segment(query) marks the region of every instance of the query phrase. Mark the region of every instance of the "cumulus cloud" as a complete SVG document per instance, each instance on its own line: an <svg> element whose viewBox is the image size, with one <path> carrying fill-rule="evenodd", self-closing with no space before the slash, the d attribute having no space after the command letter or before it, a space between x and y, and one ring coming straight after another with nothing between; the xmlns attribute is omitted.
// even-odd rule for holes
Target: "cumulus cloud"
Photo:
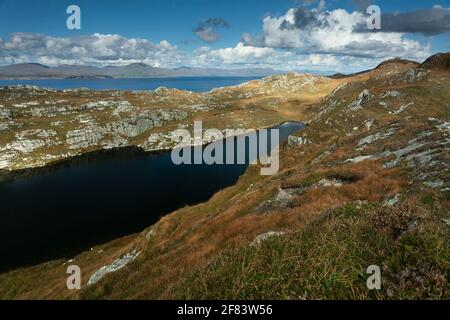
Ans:
<svg viewBox="0 0 450 320"><path fill-rule="evenodd" d="M342 56L330 54L296 54L295 58L285 61L285 68L288 70L304 70L329 73L333 73L337 72L348 73L374 68L380 63L380 59L367 57Z"/></svg>
<svg viewBox="0 0 450 320"><path fill-rule="evenodd" d="M248 46L241 42L239 42L235 47L223 48L214 50L208 47L202 47L196 50L194 54L193 63L197 65L204 66L233 65L241 65L248 66L252 65L271 66L279 65L284 60L282 59L291 56L291 53L281 52L272 48L258 47Z"/></svg>
<svg viewBox="0 0 450 320"><path fill-rule="evenodd" d="M210 18L205 20L200 21L197 26L194 30L194 33L202 40L209 43L216 42L221 36L217 33L216 29L220 27L228 28L229 26L228 22L221 18Z"/></svg>
<svg viewBox="0 0 450 320"><path fill-rule="evenodd" d="M0 64L7 64L35 62L53 66L64 64L73 65L93 65L97 66L116 65L124 65L137 62L142 62L155 67L176 67L183 65L198 67L244 68L257 67L267 67L286 71L306 69L310 70L325 71L329 70L347 72L360 70L369 66L376 66L380 61L376 59L367 58L349 61L350 57L326 53L300 53L295 50L285 50L264 46L247 45L242 41L233 47L216 49L205 46L190 53L182 53L173 45L166 41L155 43L145 39L126 38L119 35L109 35L97 34L67 38L53 37L42 34L28 33L15 33L8 39L0 39Z"/></svg>
<svg viewBox="0 0 450 320"><path fill-rule="evenodd" d="M335 56L331 55L321 55L313 54L308 57L308 61L310 65L330 66L335 66L339 63L338 62Z"/></svg>
<svg viewBox="0 0 450 320"><path fill-rule="evenodd" d="M37 62L50 65L70 64L103 66L108 65L125 65L130 63L139 62L147 63L152 66L171 66L179 64L183 59L185 55L178 51L177 47L164 40L158 43L154 43L146 39L128 38L115 34L96 34L85 36L77 36L68 38L60 37L53 37L42 34L32 33L14 33L9 40L0 39L0 63L5 64L28 62Z"/></svg>
<svg viewBox="0 0 450 320"><path fill-rule="evenodd" d="M136 62L141 62L157 67L177 67L181 65L196 67L270 67L280 70L307 70L349 72L374 67L383 60L398 57L420 60L427 58L431 53L430 45L423 45L418 41L408 37L409 33L421 32L429 35L448 31L448 8L437 7L427 10L419 10L410 14L402 13L396 16L383 15L381 32L367 31L366 24L367 14L365 10L350 12L343 9L325 10L327 3L323 0L303 0L304 7L290 9L282 16L267 16L263 19L261 35L244 34L239 42L233 47L215 49L205 46L191 52L182 52L174 45L167 41L156 43L146 39L128 38L115 34L98 34L69 37L55 37L34 33L13 33L9 39L0 39L0 64L8 64L28 62L37 62L48 65L74 64L103 66L108 65L124 65ZM229 27L227 22L220 18L211 18L200 22L194 32L205 42L215 42L219 37L215 28ZM406 22L410 19L416 21L415 27ZM359 1L363 7L366 1Z"/></svg>
<svg viewBox="0 0 450 320"><path fill-rule="evenodd" d="M358 58L338 56L331 54L303 54L292 51L288 51L274 48L249 46L240 41L236 46L227 48L217 49L212 49L209 47L201 47L196 50L191 61L193 65L204 67L247 68L255 67L266 68L271 68L283 71L301 71L306 70L314 72L323 72L327 73L334 72L347 72L358 71L379 65L379 59L365 58ZM351 59L351 65L347 64Z"/></svg>
<svg viewBox="0 0 450 320"><path fill-rule="evenodd" d="M415 59L422 59L430 55L429 47L422 46L418 41L408 39L404 33L396 32L362 32L363 28L367 26L367 13L358 11L348 12L342 8L331 11L321 11L304 7L289 9L285 15L278 17L266 16L263 21L263 35L259 37L252 37L247 35L242 39L246 45L290 49L302 54L329 54L371 58L386 58L399 57Z"/></svg>

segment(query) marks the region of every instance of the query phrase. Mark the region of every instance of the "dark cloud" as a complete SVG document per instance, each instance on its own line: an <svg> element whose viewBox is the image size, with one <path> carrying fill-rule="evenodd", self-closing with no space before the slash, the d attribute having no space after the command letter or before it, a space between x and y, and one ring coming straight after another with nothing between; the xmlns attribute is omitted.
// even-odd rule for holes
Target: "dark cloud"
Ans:
<svg viewBox="0 0 450 320"><path fill-rule="evenodd" d="M407 13L397 13L399 14L392 13L382 14L381 22L382 32L391 32L414 33L422 33L426 35L435 35L443 33L450 33L450 9L438 7L436 7L429 9L423 9Z"/></svg>
<svg viewBox="0 0 450 320"><path fill-rule="evenodd" d="M327 21L323 19L319 19L319 14L321 14L317 9L310 9L306 7L300 7L295 9L294 16L294 23L289 22L285 20L281 25L281 29L290 29L295 28L299 29L314 28L321 28L327 26ZM321 15L329 15L329 12L325 12Z"/></svg>
<svg viewBox="0 0 450 320"><path fill-rule="evenodd" d="M445 8L436 6L429 9L421 9L413 12L399 13L383 13L381 19L381 30L373 30L377 32L421 33L427 35L435 35L445 33L450 33L450 8ZM300 7L295 9L295 22L284 21L281 25L279 29L291 29L296 28L302 30L310 28L322 28L327 27L329 22L327 18L329 11L321 12L316 9L312 9L305 7ZM361 9L365 13L368 7L372 3L368 0L353 0ZM354 31L361 32L368 32L366 24L362 24Z"/></svg>
<svg viewBox="0 0 450 320"><path fill-rule="evenodd" d="M230 26L227 21L221 18L211 18L204 20L200 21L198 25L194 30L194 33L202 40L209 43L217 41L220 37L220 36L216 31L217 28L220 27L228 28Z"/></svg>
<svg viewBox="0 0 450 320"><path fill-rule="evenodd" d="M240 43L241 41L244 45L258 47L264 47L264 36L262 35L252 35L248 33L244 33L241 38Z"/></svg>

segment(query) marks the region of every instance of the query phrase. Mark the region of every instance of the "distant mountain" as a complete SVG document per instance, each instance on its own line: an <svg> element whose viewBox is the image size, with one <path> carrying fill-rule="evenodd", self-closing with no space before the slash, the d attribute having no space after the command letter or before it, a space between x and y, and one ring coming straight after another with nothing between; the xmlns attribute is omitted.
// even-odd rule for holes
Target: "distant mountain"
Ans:
<svg viewBox="0 0 450 320"><path fill-rule="evenodd" d="M57 78L139 78L162 77L199 76L266 76L278 73L284 73L268 68L221 69L215 68L198 68L185 66L173 69L153 67L143 63L135 63L123 66L114 66L98 67L90 66L62 65L55 67L51 67L40 64L32 63L25 63L23 64L17 64L6 66L0 66L0 79L34 79Z"/></svg>
<svg viewBox="0 0 450 320"><path fill-rule="evenodd" d="M41 74L43 75L48 74L50 68L46 66L39 64L32 63L28 63L26 64L18 64L1 67L0 68L0 75L14 75L16 74L22 76L20 77L25 77L32 76L36 74Z"/></svg>

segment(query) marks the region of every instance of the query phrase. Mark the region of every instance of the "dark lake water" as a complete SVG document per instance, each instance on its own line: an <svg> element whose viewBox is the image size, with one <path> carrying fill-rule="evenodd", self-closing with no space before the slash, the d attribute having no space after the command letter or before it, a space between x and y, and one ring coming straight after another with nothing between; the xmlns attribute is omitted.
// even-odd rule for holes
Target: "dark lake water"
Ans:
<svg viewBox="0 0 450 320"><path fill-rule="evenodd" d="M192 91L197 92L207 92L214 88L221 87L238 85L248 81L263 78L255 76L225 76L223 77L191 77L157 78L119 79L51 79L29 80L0 80L0 86L15 85L34 85L42 87L54 88L59 90L84 87L95 90L153 90L161 86L166 87Z"/></svg>
<svg viewBox="0 0 450 320"><path fill-rule="evenodd" d="M216 192L235 183L245 171L248 165L173 165L170 152L155 154L145 153L137 149L123 149L85 155L45 170L39 170L30 176L0 183L0 272L23 266L32 265L46 261L64 257L71 257L94 246L128 234L139 232L158 221L160 217L186 205L190 205L206 201ZM284 142L290 134L303 128L303 124L290 122L276 127L280 129L280 142Z"/></svg>

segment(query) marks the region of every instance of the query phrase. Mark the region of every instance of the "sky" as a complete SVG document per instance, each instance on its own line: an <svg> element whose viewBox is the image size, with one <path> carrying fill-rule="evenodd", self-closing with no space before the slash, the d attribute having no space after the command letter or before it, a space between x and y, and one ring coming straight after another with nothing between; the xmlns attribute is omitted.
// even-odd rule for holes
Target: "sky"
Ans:
<svg viewBox="0 0 450 320"><path fill-rule="evenodd" d="M31 62L54 66L63 64L104 66L143 63L156 67L173 68L183 66L198 67L245 68L270 68L286 71L319 71L354 72L374 67L384 60L397 57L421 61L434 53L450 51L450 0L279 0L68 0L0 0L0 65ZM381 30L369 30L367 26L368 17L367 8L371 5L377 5L381 11ZM71 5L77 5L80 9L81 29L69 30L66 23L69 16L66 9Z"/></svg>

